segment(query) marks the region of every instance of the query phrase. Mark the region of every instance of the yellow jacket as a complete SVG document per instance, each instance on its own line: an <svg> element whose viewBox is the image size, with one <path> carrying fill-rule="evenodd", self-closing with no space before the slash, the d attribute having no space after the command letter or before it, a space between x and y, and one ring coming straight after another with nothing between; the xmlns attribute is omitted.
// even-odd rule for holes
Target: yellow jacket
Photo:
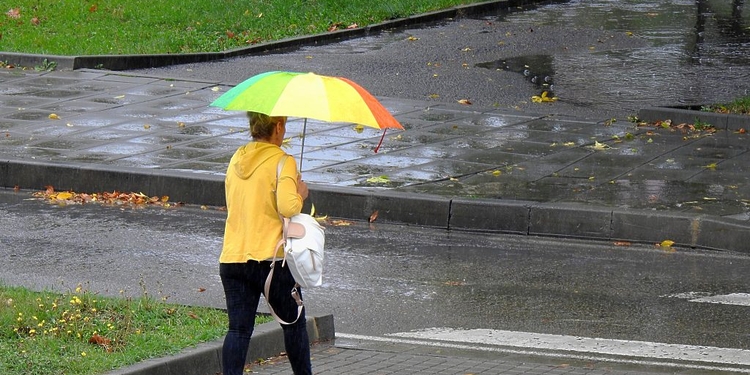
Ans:
<svg viewBox="0 0 750 375"><path fill-rule="evenodd" d="M286 157L278 184L278 208L275 194L277 169L281 157L287 154L274 144L259 142L251 142L238 149L230 160L225 179L225 190L227 210L223 247L220 257L220 263L244 263L250 260L262 261L273 258L275 246L282 236L282 223L279 217L279 213L285 217L290 217L301 212L303 199L297 192L297 169L295 160L291 157ZM283 258L283 247L276 255Z"/></svg>

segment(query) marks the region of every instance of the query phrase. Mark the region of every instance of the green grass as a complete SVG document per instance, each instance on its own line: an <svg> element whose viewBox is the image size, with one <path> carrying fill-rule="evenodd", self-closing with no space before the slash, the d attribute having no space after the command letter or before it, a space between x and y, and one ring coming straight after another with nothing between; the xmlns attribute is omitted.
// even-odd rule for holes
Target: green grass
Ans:
<svg viewBox="0 0 750 375"><path fill-rule="evenodd" d="M113 0L104 2L72 0L47 1L33 0L14 0L1 9L0 20L0 51L60 55L185 53L222 51L295 36L323 33L334 26L340 29L354 24L362 26L457 5L482 2L478 0L290 0L159 0Z"/></svg>
<svg viewBox="0 0 750 375"><path fill-rule="evenodd" d="M218 339L226 335L227 317L223 310L201 307L194 307L167 303L145 293L139 298L117 298L101 296L78 287L66 293L36 292L24 288L0 286L0 373L6 375L37 374L63 374L70 375L99 374L151 358L173 354L199 343ZM264 318L255 322L269 321Z"/></svg>
<svg viewBox="0 0 750 375"><path fill-rule="evenodd" d="M713 104L713 105L703 107L702 110L710 112L729 114L750 115L750 96L744 96L736 99L728 103Z"/></svg>

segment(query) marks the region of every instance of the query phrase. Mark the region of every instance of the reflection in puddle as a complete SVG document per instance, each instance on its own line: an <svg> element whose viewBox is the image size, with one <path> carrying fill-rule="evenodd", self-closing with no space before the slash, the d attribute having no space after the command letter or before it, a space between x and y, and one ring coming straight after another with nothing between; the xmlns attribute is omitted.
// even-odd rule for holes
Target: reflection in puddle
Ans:
<svg viewBox="0 0 750 375"><path fill-rule="evenodd" d="M489 69L509 71L522 74L528 82L534 85L540 92L544 91L548 91L548 96L554 96L554 86L553 79L555 74L553 67L553 56L540 54L534 55L520 56L488 62L475 64L476 66Z"/></svg>

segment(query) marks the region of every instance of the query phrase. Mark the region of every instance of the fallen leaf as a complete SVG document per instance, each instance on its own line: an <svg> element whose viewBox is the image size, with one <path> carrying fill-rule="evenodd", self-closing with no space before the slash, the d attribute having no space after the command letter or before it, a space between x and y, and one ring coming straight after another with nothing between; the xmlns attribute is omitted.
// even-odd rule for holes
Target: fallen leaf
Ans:
<svg viewBox="0 0 750 375"><path fill-rule="evenodd" d="M672 247L672 246L674 243L674 241L670 240L663 240L659 245L660 247L667 248Z"/></svg>
<svg viewBox="0 0 750 375"><path fill-rule="evenodd" d="M20 10L20 8L12 8L6 12L7 17L14 19L17 19L21 17Z"/></svg>
<svg viewBox="0 0 750 375"><path fill-rule="evenodd" d="M221 89L217 86L216 86L211 89L211 90L215 92L221 91L219 90Z"/></svg>
<svg viewBox="0 0 750 375"><path fill-rule="evenodd" d="M616 246L631 246L631 243L627 241L615 241L614 244Z"/></svg>
<svg viewBox="0 0 750 375"><path fill-rule="evenodd" d="M20 186L16 185L15 185L13 189L14 191L15 192L16 192L20 191Z"/></svg>
<svg viewBox="0 0 750 375"><path fill-rule="evenodd" d="M612 148L609 145L595 141L595 143L593 146L589 147L594 150L600 151Z"/></svg>
<svg viewBox="0 0 750 375"><path fill-rule="evenodd" d="M362 133L364 129L364 126L360 124L357 124L353 129L358 133Z"/></svg>
<svg viewBox="0 0 750 375"><path fill-rule="evenodd" d="M31 24L35 26L38 26L40 23L40 21L38 17L33 17L30 21Z"/></svg>
<svg viewBox="0 0 750 375"><path fill-rule="evenodd" d="M49 118L50 119L57 120L61 118L57 115L58 114L52 113L48 116Z"/></svg>
<svg viewBox="0 0 750 375"><path fill-rule="evenodd" d="M192 312L188 312L188 314L187 314L190 318L198 320L199 318L195 313L191 311Z"/></svg>
<svg viewBox="0 0 750 375"><path fill-rule="evenodd" d="M559 98L555 97L550 97L548 91L543 91L540 96L532 96L531 100L535 103L551 102L555 102Z"/></svg>
<svg viewBox="0 0 750 375"><path fill-rule="evenodd" d="M406 39L410 41L415 41L419 40L419 38L412 36L410 36Z"/></svg>
<svg viewBox="0 0 750 375"><path fill-rule="evenodd" d="M492 173L493 176L499 176L503 173L499 170L494 170Z"/></svg>
<svg viewBox="0 0 750 375"><path fill-rule="evenodd" d="M458 103L466 105L471 105L472 103L467 99L460 99L462 100L458 100Z"/></svg>
<svg viewBox="0 0 750 375"><path fill-rule="evenodd" d="M368 220L369 224L370 223L374 222L377 218L378 216L378 210L375 210L370 216Z"/></svg>
<svg viewBox="0 0 750 375"><path fill-rule="evenodd" d="M151 125L147 124L145 124L144 127L144 129L148 129L147 130L151 128Z"/></svg>
<svg viewBox="0 0 750 375"><path fill-rule="evenodd" d="M96 12L98 8L98 5L96 4L94 4L89 7L89 12L92 13Z"/></svg>
<svg viewBox="0 0 750 375"><path fill-rule="evenodd" d="M367 179L366 182L375 184L386 183L390 182L389 178L385 175L380 175L382 176L378 176L372 177Z"/></svg>
<svg viewBox="0 0 750 375"><path fill-rule="evenodd" d="M717 164L718 163L713 163L709 164L703 167L704 168L712 170L716 170Z"/></svg>
<svg viewBox="0 0 750 375"><path fill-rule="evenodd" d="M329 223L334 226L348 226L352 225L352 222L345 220L333 220Z"/></svg>
<svg viewBox="0 0 750 375"><path fill-rule="evenodd" d="M200 287L199 289L198 287L198 292L205 292L206 290L206 288Z"/></svg>

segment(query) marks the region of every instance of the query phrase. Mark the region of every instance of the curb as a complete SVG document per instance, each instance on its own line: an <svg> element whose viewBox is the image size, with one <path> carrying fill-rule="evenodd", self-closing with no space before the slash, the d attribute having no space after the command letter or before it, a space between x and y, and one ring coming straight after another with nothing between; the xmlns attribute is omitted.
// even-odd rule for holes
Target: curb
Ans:
<svg viewBox="0 0 750 375"><path fill-rule="evenodd" d="M719 250L750 251L737 246L750 241L750 222L706 215L647 210L609 208L576 203L456 198L379 189L340 187L310 184L310 201L314 200L319 213L333 217L366 221L374 211L378 210L378 222L424 226L450 230L487 232L533 236L647 243L659 243L667 239L674 241L676 246ZM101 166L80 166L23 161L3 160L0 164L0 181L5 181L1 187L40 190L49 184L60 190L99 192L104 191L137 191L149 195L168 195L171 201L199 205L224 206L224 177L219 175L204 175L188 172L119 168L115 171ZM310 211L309 202L302 211Z"/></svg>
<svg viewBox="0 0 750 375"><path fill-rule="evenodd" d="M221 354L223 343L223 339L201 344L171 356L146 360L130 366L105 373L107 375L197 375L217 374L222 371L221 362ZM264 359L278 355L285 351L284 346L283 331L276 322L268 322L255 327L247 358L249 364L258 359ZM307 317L307 327L311 342L333 340L335 336L333 315Z"/></svg>
<svg viewBox="0 0 750 375"><path fill-rule="evenodd" d="M88 68L93 69L103 69L116 71L159 67L182 64L206 62L241 56L262 54L272 52L281 52L295 49L305 46L327 44L370 35L387 30L403 28L454 18L470 16L489 12L493 10L504 9L537 3L541 0L494 0L475 4L464 5L393 20L354 29L348 29L312 35L288 38L277 41L266 42L249 47L220 52L206 53L137 55L93 55L73 56L30 54L7 52L0 52L0 61L7 61L19 66L33 67L42 65L44 60L56 63L56 69L73 70Z"/></svg>
<svg viewBox="0 0 750 375"><path fill-rule="evenodd" d="M688 123L693 123L699 121L712 125L718 130L735 131L742 129L750 130L750 115L745 115L725 114L678 108L660 107L652 107L639 110L638 114L638 118L647 122L663 121L668 119L672 120L673 124Z"/></svg>

